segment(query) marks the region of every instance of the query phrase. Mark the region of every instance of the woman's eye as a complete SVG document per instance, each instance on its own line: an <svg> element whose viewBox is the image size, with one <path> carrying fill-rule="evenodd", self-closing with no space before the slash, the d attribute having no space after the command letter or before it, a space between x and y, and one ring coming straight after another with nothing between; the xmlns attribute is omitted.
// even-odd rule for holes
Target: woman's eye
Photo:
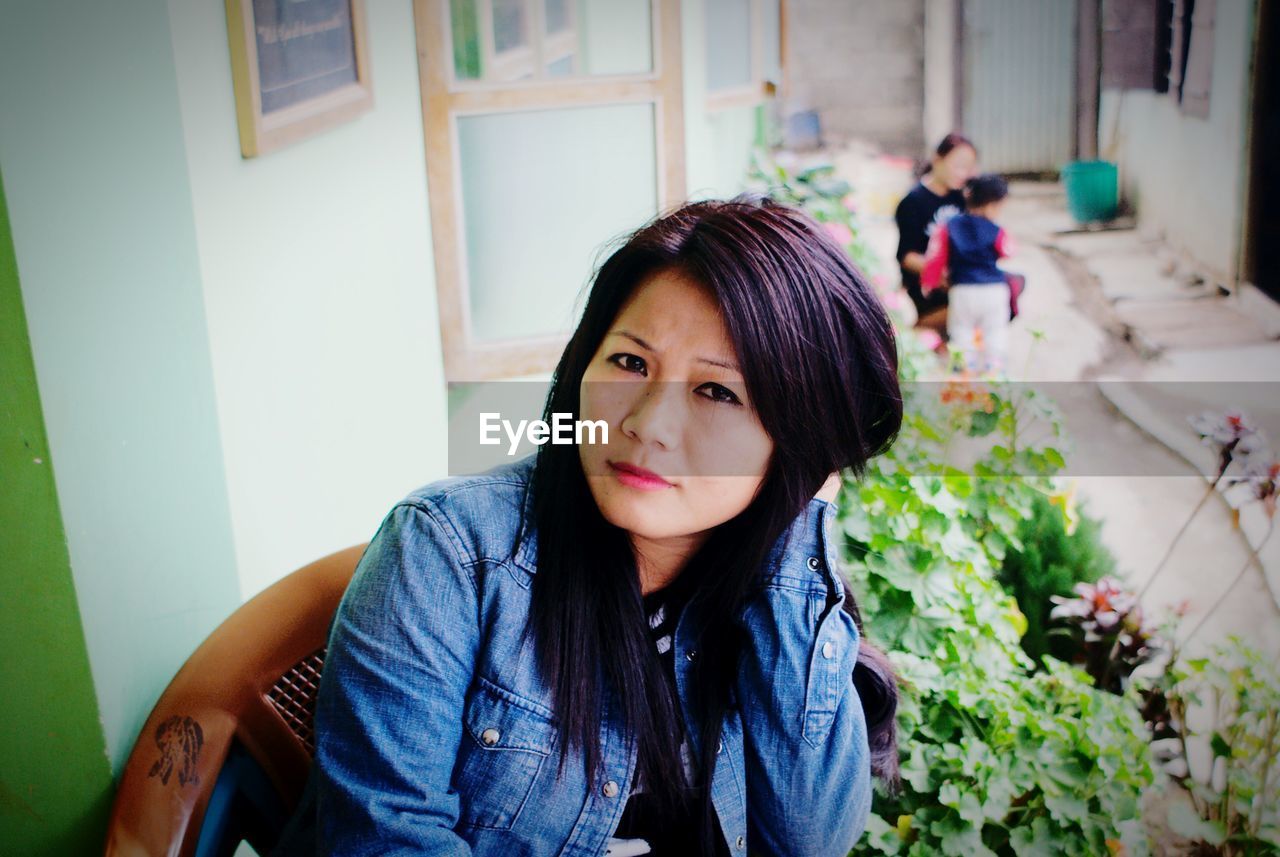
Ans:
<svg viewBox="0 0 1280 857"><path fill-rule="evenodd" d="M645 375L647 371L647 367L645 361L640 357L636 355L627 353L620 353L612 355L608 359L609 362L628 372L636 374Z"/></svg>
<svg viewBox="0 0 1280 857"><path fill-rule="evenodd" d="M709 382L700 386L697 390L700 394L714 401L727 403L737 405L741 405L742 403L738 396L731 390L719 384Z"/></svg>

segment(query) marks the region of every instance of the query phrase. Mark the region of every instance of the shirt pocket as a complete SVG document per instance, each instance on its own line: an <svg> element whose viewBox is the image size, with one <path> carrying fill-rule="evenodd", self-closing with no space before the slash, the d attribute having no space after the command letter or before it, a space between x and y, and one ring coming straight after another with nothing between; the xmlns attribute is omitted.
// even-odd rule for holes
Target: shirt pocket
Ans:
<svg viewBox="0 0 1280 857"><path fill-rule="evenodd" d="M546 709L480 677L465 707L465 729L459 752L456 787L461 799L460 823L468 826L504 830L513 827L529 799L536 779L556 743L555 723Z"/></svg>

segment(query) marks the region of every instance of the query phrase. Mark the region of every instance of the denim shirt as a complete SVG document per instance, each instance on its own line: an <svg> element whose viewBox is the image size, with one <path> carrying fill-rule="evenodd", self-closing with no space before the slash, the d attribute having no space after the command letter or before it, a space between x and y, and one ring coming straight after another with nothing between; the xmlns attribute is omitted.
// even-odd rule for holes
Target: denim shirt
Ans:
<svg viewBox="0 0 1280 857"><path fill-rule="evenodd" d="M536 539L531 532L516 543L529 508L526 489L533 457L476 476L453 478L419 489L391 510L361 561L334 619L316 712L317 748L309 797L315 801L314 831L319 853L342 855L600 855L622 816L636 770L637 747L623 732L617 695L605 686L600 727L601 765L597 780L587 783L581 753L570 753L562 778L557 779L558 741L549 688L537 666L531 637L523 639L537 566ZM861 834L870 810L869 756L863 711L851 678L860 641L855 623L839 605L846 596L828 529L835 506L815 498L773 548L765 590L741 614L751 639L723 728L711 787L713 804L730 854L845 855ZM697 656L700 617L693 607L682 612L674 637L678 697L695 759L702 743L689 704L690 669Z"/></svg>

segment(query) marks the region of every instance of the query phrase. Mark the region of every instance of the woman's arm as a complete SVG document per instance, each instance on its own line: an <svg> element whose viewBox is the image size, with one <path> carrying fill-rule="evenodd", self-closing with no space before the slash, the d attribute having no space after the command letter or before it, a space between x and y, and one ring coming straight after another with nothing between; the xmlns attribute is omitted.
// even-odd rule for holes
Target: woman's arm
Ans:
<svg viewBox="0 0 1280 857"><path fill-rule="evenodd" d="M470 855L470 846L453 831L460 814L459 796L449 786L462 732L465 693L471 681L478 642L478 600L473 578L454 552L431 507L402 504L393 509L365 553L334 620L317 704L318 853L358 857L362 855Z"/></svg>
<svg viewBox="0 0 1280 857"><path fill-rule="evenodd" d="M918 275L923 271L926 263L926 259L925 255L918 252L908 252L903 257L901 261L901 267L909 271Z"/></svg>
<svg viewBox="0 0 1280 857"><path fill-rule="evenodd" d="M857 657L858 633L852 617L842 609L846 588L834 579L819 557L821 574L827 581L827 591L806 590L787 581L769 587L749 604L744 615L750 638L735 689L742 711L748 811L748 848L751 853L843 857L861 836L870 810L871 789L866 727L862 706L851 677ZM797 558L802 567L808 567L807 557Z"/></svg>

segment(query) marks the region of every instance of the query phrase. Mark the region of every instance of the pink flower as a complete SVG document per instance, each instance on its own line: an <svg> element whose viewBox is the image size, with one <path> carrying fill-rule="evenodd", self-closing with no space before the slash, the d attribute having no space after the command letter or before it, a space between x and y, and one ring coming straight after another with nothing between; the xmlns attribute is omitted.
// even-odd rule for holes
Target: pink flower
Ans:
<svg viewBox="0 0 1280 857"><path fill-rule="evenodd" d="M1225 445L1238 441L1245 436L1256 432L1256 428L1248 416L1238 409L1231 409L1219 414L1209 411L1202 412L1199 416L1188 418L1192 425L1200 436L1203 443L1207 445Z"/></svg>
<svg viewBox="0 0 1280 857"><path fill-rule="evenodd" d="M855 213L857 209L854 194L851 192L844 196L841 201L846 210L851 213Z"/></svg>
<svg viewBox="0 0 1280 857"><path fill-rule="evenodd" d="M1218 458L1218 480L1222 478L1238 451L1244 460L1259 455L1270 456L1263 452L1265 440L1247 415L1238 409L1230 409L1222 413L1206 411L1197 416L1188 418L1192 426L1200 437L1202 443L1214 449Z"/></svg>
<svg viewBox="0 0 1280 857"><path fill-rule="evenodd" d="M893 310L901 309L904 305L903 291L898 290L886 292L880 294L881 302L886 309Z"/></svg>
<svg viewBox="0 0 1280 857"><path fill-rule="evenodd" d="M821 225L836 242L842 246L847 246L853 243L854 236L850 228L846 224L835 222L826 222Z"/></svg>
<svg viewBox="0 0 1280 857"><path fill-rule="evenodd" d="M1095 584L1078 583L1072 588L1077 597L1050 596L1050 600L1057 605L1051 610L1050 615L1052 619L1065 618L1078 619L1086 631L1107 631L1115 628L1126 620L1141 627L1141 612L1135 596L1124 588L1116 578L1104 577Z"/></svg>

